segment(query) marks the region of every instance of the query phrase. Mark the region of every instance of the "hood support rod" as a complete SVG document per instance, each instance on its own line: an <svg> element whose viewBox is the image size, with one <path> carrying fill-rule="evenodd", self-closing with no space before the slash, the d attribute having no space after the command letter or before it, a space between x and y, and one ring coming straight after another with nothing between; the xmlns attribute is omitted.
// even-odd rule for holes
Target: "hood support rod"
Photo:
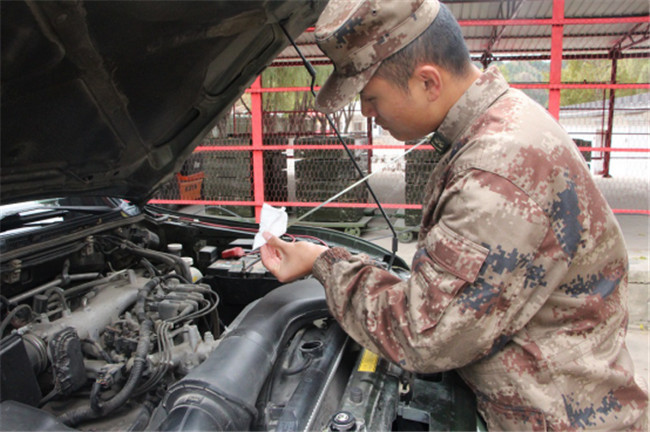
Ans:
<svg viewBox="0 0 650 432"><path fill-rule="evenodd" d="M391 270L398 248L398 237L394 227L371 186L366 180L370 175L364 177L364 173L358 164L348 146L344 141L338 129L330 115L326 114L326 118L331 128L334 130L338 140L344 148L349 158L352 162L361 179L350 187L332 197L303 215L295 221L296 222L303 219L323 207L323 206L337 198L363 181L366 188L372 197L392 233L392 242L391 257L387 267ZM282 24L279 25L292 45L300 57L311 78L311 93L315 98L316 94L315 89L316 71L300 50L291 36Z"/></svg>

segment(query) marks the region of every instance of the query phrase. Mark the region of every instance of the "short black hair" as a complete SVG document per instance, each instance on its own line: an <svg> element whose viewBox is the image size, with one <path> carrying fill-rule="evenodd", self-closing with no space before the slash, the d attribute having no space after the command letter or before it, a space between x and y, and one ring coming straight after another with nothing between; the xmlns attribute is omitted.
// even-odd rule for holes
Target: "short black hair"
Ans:
<svg viewBox="0 0 650 432"><path fill-rule="evenodd" d="M458 76L465 76L470 69L471 59L459 25L454 16L445 5L441 3L438 15L429 27L419 36L406 46L383 61L375 75L391 82L408 91L408 82L417 66L423 63L431 62Z"/></svg>

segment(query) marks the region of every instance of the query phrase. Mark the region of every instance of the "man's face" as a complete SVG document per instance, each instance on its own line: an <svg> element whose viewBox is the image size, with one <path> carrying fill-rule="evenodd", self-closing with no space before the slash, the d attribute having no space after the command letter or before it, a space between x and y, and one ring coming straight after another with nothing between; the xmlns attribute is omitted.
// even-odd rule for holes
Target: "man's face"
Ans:
<svg viewBox="0 0 650 432"><path fill-rule="evenodd" d="M381 77L375 76L369 81L360 94L362 114L366 117L374 117L375 123L388 131L394 138L403 141L418 139L432 132L438 126L428 113L428 101L424 93L414 80L409 80L409 92L404 89Z"/></svg>

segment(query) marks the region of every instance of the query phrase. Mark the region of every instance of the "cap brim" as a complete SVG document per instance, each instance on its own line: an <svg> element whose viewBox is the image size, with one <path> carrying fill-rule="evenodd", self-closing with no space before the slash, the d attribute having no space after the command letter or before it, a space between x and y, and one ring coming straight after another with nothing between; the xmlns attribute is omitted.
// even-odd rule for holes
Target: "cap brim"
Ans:
<svg viewBox="0 0 650 432"><path fill-rule="evenodd" d="M354 99L361 91L372 77L378 68L380 63L370 66L370 67L359 74L349 77L344 76L335 70L329 77L318 93L316 98L315 105L316 110L328 114L340 110Z"/></svg>

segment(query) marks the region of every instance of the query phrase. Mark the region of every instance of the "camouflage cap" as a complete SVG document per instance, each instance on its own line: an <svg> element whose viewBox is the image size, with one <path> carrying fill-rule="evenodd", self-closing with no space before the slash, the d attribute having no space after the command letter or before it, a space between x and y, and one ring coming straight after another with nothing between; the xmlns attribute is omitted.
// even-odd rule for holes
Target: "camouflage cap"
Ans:
<svg viewBox="0 0 650 432"><path fill-rule="evenodd" d="M319 91L316 101L316 109L322 112L329 113L340 109L352 100L367 84L383 60L407 45L426 30L435 19L439 10L439 0L331 0L316 24L315 33L316 41L321 49L334 63L335 70Z"/></svg>

